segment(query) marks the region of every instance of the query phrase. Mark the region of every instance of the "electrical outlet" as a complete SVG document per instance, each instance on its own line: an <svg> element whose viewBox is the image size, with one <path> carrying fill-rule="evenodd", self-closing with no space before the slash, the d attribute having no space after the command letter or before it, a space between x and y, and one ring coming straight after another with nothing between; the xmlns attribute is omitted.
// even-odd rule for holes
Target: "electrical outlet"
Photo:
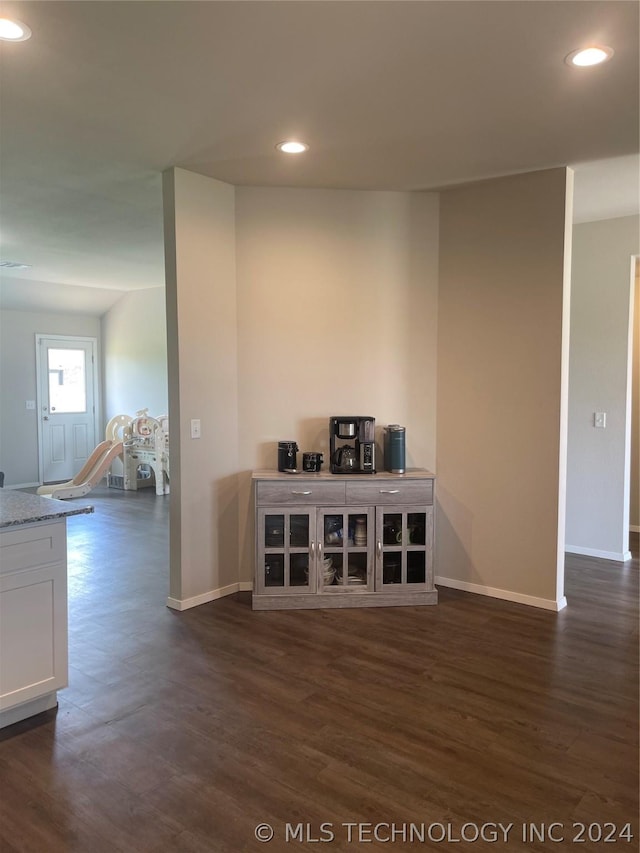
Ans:
<svg viewBox="0 0 640 853"><path fill-rule="evenodd" d="M191 419L191 439L199 439L201 436L201 424L200 419Z"/></svg>
<svg viewBox="0 0 640 853"><path fill-rule="evenodd" d="M595 412L594 415L594 427L603 429L606 428L606 413L602 412Z"/></svg>
<svg viewBox="0 0 640 853"><path fill-rule="evenodd" d="M26 410L35 410L36 406L34 400L28 400L26 401L25 402L25 406Z"/></svg>

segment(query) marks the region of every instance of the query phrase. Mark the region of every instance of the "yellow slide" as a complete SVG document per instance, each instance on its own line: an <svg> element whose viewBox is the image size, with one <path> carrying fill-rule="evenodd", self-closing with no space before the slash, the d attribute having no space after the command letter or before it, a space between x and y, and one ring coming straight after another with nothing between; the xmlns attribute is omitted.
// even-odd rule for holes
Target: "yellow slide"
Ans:
<svg viewBox="0 0 640 853"><path fill-rule="evenodd" d="M84 496L94 488L103 478L109 469L114 459L123 453L123 445L122 441L105 440L96 447L79 473L69 482L52 485L45 485L38 488L37 494L58 499L66 499Z"/></svg>

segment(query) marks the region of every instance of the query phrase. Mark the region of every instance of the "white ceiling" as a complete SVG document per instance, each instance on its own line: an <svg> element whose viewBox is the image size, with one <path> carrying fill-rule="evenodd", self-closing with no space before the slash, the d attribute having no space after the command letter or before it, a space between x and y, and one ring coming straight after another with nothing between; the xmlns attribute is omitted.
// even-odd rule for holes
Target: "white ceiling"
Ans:
<svg viewBox="0 0 640 853"><path fill-rule="evenodd" d="M639 43L638 3L612 0L438 0L358 2L185 1L69 2L25 0L0 4L0 14L25 20L34 33L28 42L0 45L0 180L0 257L32 265L25 271L3 271L2 306L101 314L125 291L163 285L161 171L175 165L239 185L419 190L517 172L571 164L576 170L575 220L584 221L638 213ZM574 48L594 42L611 45L617 52L606 66L580 70L567 67L562 58ZM307 155L288 158L274 150L275 142L294 136L311 145Z"/></svg>

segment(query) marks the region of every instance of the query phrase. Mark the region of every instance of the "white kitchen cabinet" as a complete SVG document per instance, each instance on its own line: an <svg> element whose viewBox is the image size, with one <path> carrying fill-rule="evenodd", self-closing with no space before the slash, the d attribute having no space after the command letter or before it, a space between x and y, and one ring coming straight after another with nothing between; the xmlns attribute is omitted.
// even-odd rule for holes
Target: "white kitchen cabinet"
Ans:
<svg viewBox="0 0 640 853"><path fill-rule="evenodd" d="M91 507L75 507L56 500L15 492L2 491L0 499L0 728L57 706L57 691L68 684L67 578L66 515L92 511Z"/></svg>

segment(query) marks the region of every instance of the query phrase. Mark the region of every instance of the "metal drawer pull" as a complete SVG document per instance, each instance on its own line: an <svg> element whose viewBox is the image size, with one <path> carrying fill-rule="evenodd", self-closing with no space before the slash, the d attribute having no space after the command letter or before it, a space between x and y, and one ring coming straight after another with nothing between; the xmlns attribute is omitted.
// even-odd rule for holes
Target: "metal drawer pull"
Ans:
<svg viewBox="0 0 640 853"><path fill-rule="evenodd" d="M310 543L310 549L311 557L314 558L315 556L315 543L316 542L312 541Z"/></svg>
<svg viewBox="0 0 640 853"><path fill-rule="evenodd" d="M382 494L395 494L399 493L400 489L381 489L378 491Z"/></svg>
<svg viewBox="0 0 640 853"><path fill-rule="evenodd" d="M308 495L312 494L312 490L308 490L300 491L292 490L291 494L298 495Z"/></svg>

